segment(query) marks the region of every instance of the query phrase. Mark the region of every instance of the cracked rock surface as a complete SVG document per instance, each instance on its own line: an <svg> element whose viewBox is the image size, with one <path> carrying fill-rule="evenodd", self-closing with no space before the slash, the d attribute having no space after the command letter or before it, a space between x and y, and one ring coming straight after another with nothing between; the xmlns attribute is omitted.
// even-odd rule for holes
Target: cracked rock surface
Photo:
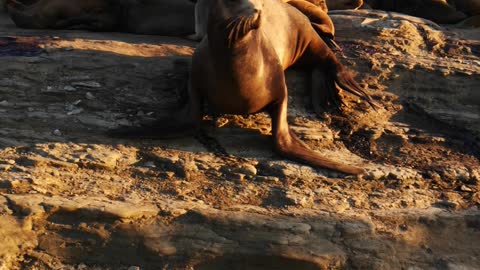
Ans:
<svg viewBox="0 0 480 270"><path fill-rule="evenodd" d="M364 167L368 173L360 177L352 177L282 159L273 152L270 140L270 120L266 114L246 116L208 114L205 118L205 136L168 139L111 139L104 134L106 130L122 125L140 125L173 111L186 81L186 64L197 43L178 38L78 31L25 30L16 28L5 15L0 15L0 238L0 269L355 269L477 269L480 264L480 206L480 49L479 30L445 27L417 18L384 12L358 10L330 12L337 29L337 41L344 51L338 56L381 107L374 111L350 97L342 112L330 111L318 116L313 112L305 74L297 69L286 72L289 91L289 121L297 134L312 148L331 158Z"/></svg>

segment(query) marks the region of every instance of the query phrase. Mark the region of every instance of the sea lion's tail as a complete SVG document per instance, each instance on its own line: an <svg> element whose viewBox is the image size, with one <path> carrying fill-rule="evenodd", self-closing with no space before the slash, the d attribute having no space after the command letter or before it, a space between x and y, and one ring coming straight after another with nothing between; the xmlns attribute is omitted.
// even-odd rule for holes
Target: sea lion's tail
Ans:
<svg viewBox="0 0 480 270"><path fill-rule="evenodd" d="M336 84L338 86L342 89L366 101L373 109L377 109L378 107L373 101L371 97L365 91L353 78L349 71L336 59L334 58L332 62L334 67L331 69L327 69L334 72L333 76L327 76L331 78L333 77ZM327 91L336 91L336 89L330 89Z"/></svg>

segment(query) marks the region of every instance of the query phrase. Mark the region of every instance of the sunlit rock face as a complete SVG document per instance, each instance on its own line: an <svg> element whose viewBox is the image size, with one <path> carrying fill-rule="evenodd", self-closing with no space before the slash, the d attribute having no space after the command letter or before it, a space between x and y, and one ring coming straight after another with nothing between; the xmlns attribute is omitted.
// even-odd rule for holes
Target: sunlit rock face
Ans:
<svg viewBox="0 0 480 270"><path fill-rule="evenodd" d="M480 82L479 41L474 30L467 30L459 28L448 28L442 27L430 21L406 15L376 11L359 10L355 11L332 11L331 16L335 24L339 43L345 48L345 52L351 57L358 57L355 61L356 70L361 74L360 78L371 87L384 89L399 96L401 100L418 108L434 118L474 133L477 137L480 133Z"/></svg>

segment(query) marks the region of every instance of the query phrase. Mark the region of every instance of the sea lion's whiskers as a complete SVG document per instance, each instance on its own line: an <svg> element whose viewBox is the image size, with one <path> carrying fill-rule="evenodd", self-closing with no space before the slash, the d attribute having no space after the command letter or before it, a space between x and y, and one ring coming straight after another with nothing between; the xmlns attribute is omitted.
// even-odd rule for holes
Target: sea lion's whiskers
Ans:
<svg viewBox="0 0 480 270"><path fill-rule="evenodd" d="M234 43L246 35L250 31L253 29L258 20L259 19L252 15L250 16L239 16L232 19L228 20L226 24L227 40L228 47L232 47Z"/></svg>
<svg viewBox="0 0 480 270"><path fill-rule="evenodd" d="M227 41L228 47L232 48L233 44L237 38L236 36L237 34L235 33L237 29L241 18L240 17L236 17L227 23L226 28L227 33L228 32Z"/></svg>

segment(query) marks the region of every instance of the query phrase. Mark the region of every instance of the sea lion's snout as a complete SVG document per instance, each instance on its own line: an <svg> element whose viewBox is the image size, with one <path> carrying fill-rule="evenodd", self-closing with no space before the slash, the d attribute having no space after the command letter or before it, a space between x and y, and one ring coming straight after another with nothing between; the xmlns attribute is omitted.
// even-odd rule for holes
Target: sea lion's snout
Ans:
<svg viewBox="0 0 480 270"><path fill-rule="evenodd" d="M257 9L254 9L254 14L253 12L254 19L252 25L252 29L258 29L261 25L261 21L262 16L261 15L261 10Z"/></svg>

